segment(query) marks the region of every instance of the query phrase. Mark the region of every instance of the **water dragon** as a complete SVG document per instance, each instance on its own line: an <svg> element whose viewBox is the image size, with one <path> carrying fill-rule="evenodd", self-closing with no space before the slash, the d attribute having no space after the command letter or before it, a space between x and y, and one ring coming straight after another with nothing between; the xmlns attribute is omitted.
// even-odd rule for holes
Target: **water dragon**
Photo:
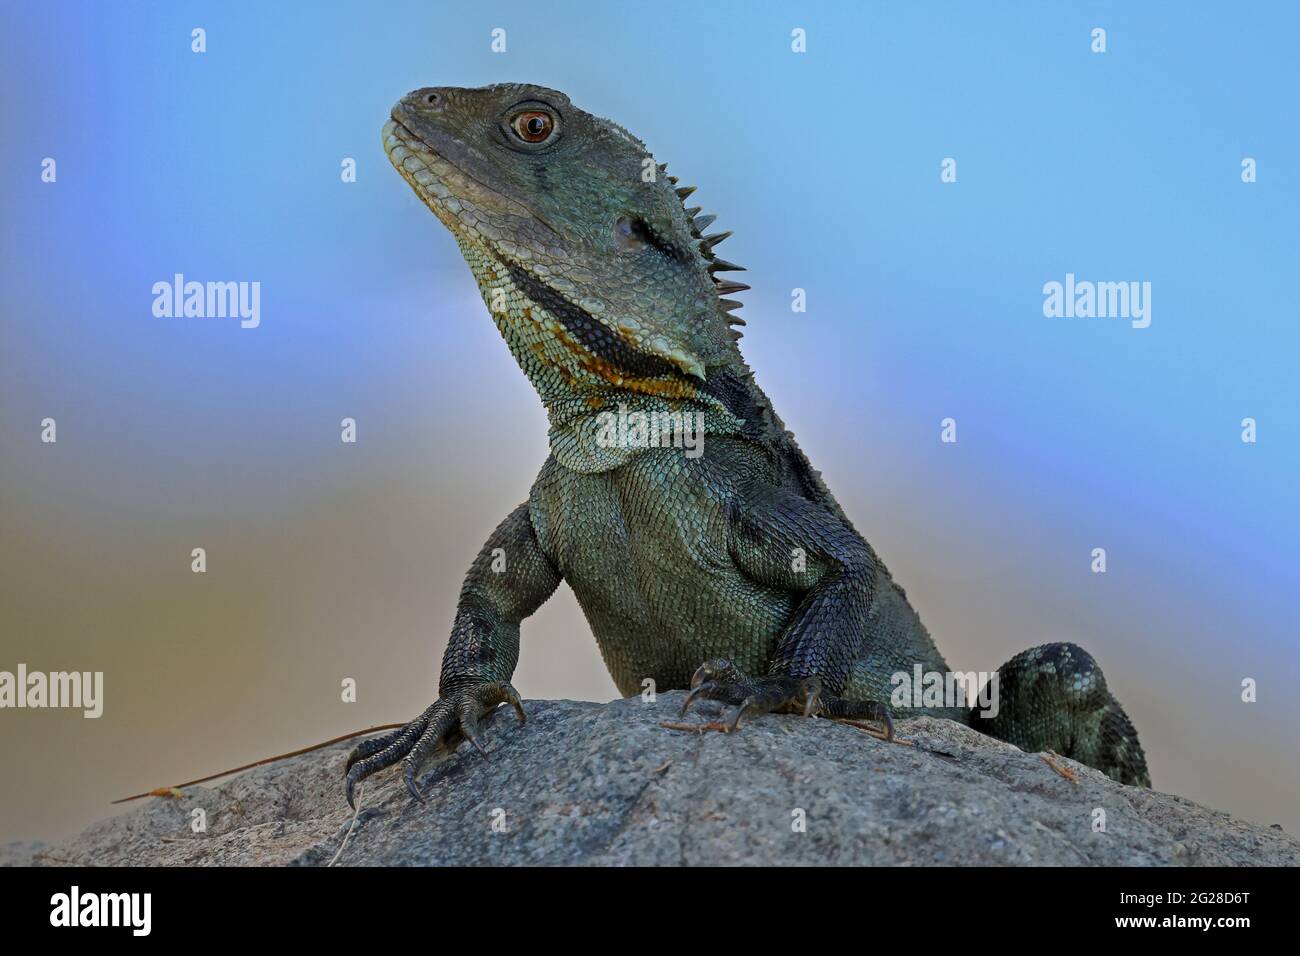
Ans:
<svg viewBox="0 0 1300 956"><path fill-rule="evenodd" d="M998 669L996 716L966 705L904 709L890 704L893 674L947 672L947 664L901 588L849 519L760 389L741 354L737 295L749 287L726 277L741 268L716 254L728 232L710 232L715 217L688 205L693 188L681 186L626 129L578 109L560 92L534 85L504 84L480 88L422 88L407 94L393 108L381 135L390 162L457 241L501 336L548 411L550 452L524 501L492 532L464 579L434 703L401 729L361 742L346 763L346 799L363 778L400 762L411 794L420 799L416 773L433 750L467 741L481 750L478 727L488 712L507 702L526 717L511 678L519 657L520 626L565 580L578 599L619 692L637 694L648 678L659 689L690 688L687 706L703 698L736 708L728 727L769 712L878 720L920 712L955 718L1028 751L1056 751L1130 784L1151 785L1135 729L1091 656L1072 642L1046 644L1021 653ZM661 424L638 428L636 442L607 428L611 415ZM666 439L676 423L689 421L699 436L693 451Z"/></svg>

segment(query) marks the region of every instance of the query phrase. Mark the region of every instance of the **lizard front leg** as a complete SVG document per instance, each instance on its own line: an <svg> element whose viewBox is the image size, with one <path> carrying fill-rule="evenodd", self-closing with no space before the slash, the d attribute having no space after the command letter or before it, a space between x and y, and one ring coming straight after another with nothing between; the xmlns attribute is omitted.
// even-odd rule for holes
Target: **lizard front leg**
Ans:
<svg viewBox="0 0 1300 956"><path fill-rule="evenodd" d="M824 506L781 488L758 484L734 502L729 519L729 553L740 571L755 582L799 596L800 600L778 642L766 675L746 675L727 660L707 660L696 673L683 712L698 698L714 699L738 705L732 728L746 715L777 710L882 719L890 731L888 709L874 701L848 701L841 696L864 641L867 617L877 576L877 560L866 542L838 516Z"/></svg>
<svg viewBox="0 0 1300 956"><path fill-rule="evenodd" d="M520 622L534 612L556 589L562 577L540 548L526 502L514 510L491 535L466 575L441 670L438 699L419 716L394 732L362 742L349 757L346 768L346 797L352 806L355 785L367 777L401 760L407 789L418 799L422 799L414 780L421 764L440 743L455 748L463 738L483 752L477 737L478 720L501 703L512 703L521 721L526 719L519 696L509 682L518 661Z"/></svg>

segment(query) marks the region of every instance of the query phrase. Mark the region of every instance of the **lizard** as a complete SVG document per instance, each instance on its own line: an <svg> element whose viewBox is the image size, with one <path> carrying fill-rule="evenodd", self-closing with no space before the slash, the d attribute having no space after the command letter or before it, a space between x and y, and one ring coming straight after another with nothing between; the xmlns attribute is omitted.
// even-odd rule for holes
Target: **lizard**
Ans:
<svg viewBox="0 0 1300 956"><path fill-rule="evenodd" d="M436 749L480 744L480 721L505 702L527 718L511 679L519 658L520 626L566 581L577 598L619 692L634 696L649 679L657 689L689 689L683 712L699 699L737 708L729 726L772 712L880 721L892 736L892 716L925 713L954 718L1030 752L1050 751L1078 760L1123 783L1151 786L1135 728L1090 654L1071 642L1048 643L1020 653L996 671L997 713L945 699L942 706L890 706L893 674L948 673L947 663L887 566L855 528L759 387L741 352L737 294L751 288L726 276L742 269L716 254L729 232L709 232L715 218L688 204L691 193L625 128L575 107L564 93L530 84L499 84L480 88L431 87L414 90L395 103L381 134L389 161L457 242L500 334L547 410L550 451L527 496L488 537L463 580L434 702L405 726L362 742L347 759L344 790L351 805L358 782L400 761L407 789L422 800L416 773Z"/></svg>

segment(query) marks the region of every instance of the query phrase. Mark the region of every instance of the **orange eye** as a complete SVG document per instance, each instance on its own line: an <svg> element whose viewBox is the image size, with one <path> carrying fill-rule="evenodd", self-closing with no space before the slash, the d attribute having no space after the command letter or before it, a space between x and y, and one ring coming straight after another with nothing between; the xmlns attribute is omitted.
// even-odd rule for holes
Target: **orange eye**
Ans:
<svg viewBox="0 0 1300 956"><path fill-rule="evenodd" d="M554 130L554 120L547 112L533 110L519 113L513 117L510 125L518 137L528 143L536 144L543 142L551 136Z"/></svg>

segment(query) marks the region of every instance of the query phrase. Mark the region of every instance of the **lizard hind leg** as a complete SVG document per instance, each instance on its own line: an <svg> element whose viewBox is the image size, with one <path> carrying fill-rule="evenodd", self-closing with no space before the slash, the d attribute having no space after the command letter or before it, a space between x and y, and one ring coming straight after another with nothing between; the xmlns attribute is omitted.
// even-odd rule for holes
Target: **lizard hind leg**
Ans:
<svg viewBox="0 0 1300 956"><path fill-rule="evenodd" d="M1019 653L998 670L996 686L991 681L980 697L996 704L986 709L979 703L970 709L970 726L1013 744L1030 753L1050 750L1093 767L1122 783L1150 787L1150 779L1146 759L1131 720L1106 685L1105 678L1092 656L1074 643L1045 644Z"/></svg>

